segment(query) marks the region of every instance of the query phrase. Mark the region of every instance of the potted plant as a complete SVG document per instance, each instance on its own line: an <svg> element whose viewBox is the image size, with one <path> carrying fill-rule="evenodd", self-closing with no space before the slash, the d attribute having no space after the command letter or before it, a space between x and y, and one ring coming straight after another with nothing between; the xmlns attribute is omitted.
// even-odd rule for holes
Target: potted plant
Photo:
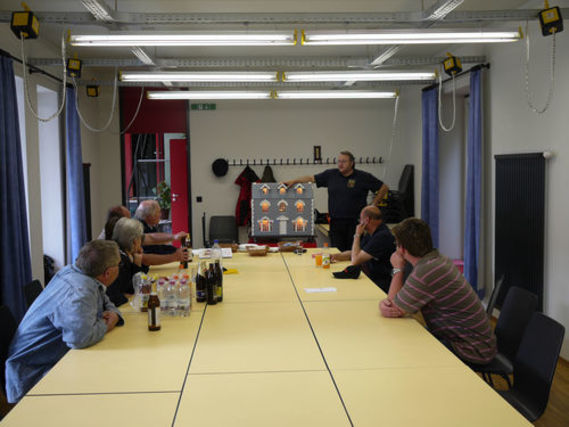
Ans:
<svg viewBox="0 0 569 427"><path fill-rule="evenodd" d="M162 181L156 186L157 200L159 205L161 209L161 219L168 219L171 207L171 191L170 187L166 181Z"/></svg>

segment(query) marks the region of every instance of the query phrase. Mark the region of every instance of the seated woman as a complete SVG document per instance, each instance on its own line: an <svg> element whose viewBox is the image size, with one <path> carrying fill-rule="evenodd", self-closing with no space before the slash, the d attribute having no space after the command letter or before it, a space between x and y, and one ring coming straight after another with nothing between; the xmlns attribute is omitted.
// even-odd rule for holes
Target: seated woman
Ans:
<svg viewBox="0 0 569 427"><path fill-rule="evenodd" d="M110 299L117 307L129 301L126 295L134 293L132 278L137 272L147 272L148 268L142 265L142 254L141 246L143 235L143 228L141 223L134 219L123 217L118 220L115 225L113 231L112 238L118 245L120 250L121 262L119 268L119 273L117 279L108 287L106 292Z"/></svg>

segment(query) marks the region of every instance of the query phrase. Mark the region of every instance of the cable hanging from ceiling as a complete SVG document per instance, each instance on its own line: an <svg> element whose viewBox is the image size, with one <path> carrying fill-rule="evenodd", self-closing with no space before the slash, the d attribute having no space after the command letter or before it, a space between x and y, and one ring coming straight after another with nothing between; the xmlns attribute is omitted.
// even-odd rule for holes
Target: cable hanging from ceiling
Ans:
<svg viewBox="0 0 569 427"><path fill-rule="evenodd" d="M442 120L442 88L443 84L442 79L442 74L440 71L438 74L439 81L438 86L438 118L440 127L446 132L452 131L455 125L456 113L456 90L455 73L451 73L452 81L452 94L453 106L452 121L448 129L444 124Z"/></svg>
<svg viewBox="0 0 569 427"><path fill-rule="evenodd" d="M391 160L393 146L394 146L396 138L398 112L400 97L399 89L397 89L395 98L394 109L394 113L392 123L391 139L389 144L388 153L386 161L386 165L382 173L382 181L385 181L385 177L389 168Z"/></svg>
<svg viewBox="0 0 569 427"><path fill-rule="evenodd" d="M44 122L48 122L59 116L63 110L66 99L67 80L66 59L66 50L65 35L62 35L61 47L62 55L62 73L63 77L61 99L60 105L54 114L46 118L40 117L38 112L34 108L30 100L29 87L29 83L28 79L24 45L24 37L20 36L21 44L21 50L23 73L23 81L25 98L29 109L37 120Z"/></svg>
<svg viewBox="0 0 569 427"><path fill-rule="evenodd" d="M109 127L115 114L116 108L116 97L118 90L118 81L116 69L115 70L114 75L112 103L110 114L105 124L102 128L97 128L87 123L79 108L78 89L78 85L74 77L73 79L73 83L75 90L76 110L82 124L89 130L93 132L105 132ZM118 132L109 132L112 134L117 135L121 135L127 132L128 130L133 124L139 113L144 95L144 87L141 87L140 95L137 107L131 120L125 128Z"/></svg>
<svg viewBox="0 0 569 427"><path fill-rule="evenodd" d="M552 32L551 57L550 66L550 74L549 87L546 100L544 106L540 108L536 107L532 99L532 94L530 90L529 75L530 49L529 21L526 21L525 31L526 35L524 67L525 86L524 87L525 95L528 106L534 113L541 114L545 113L548 109L551 103L554 91L556 55L556 32L554 29Z"/></svg>

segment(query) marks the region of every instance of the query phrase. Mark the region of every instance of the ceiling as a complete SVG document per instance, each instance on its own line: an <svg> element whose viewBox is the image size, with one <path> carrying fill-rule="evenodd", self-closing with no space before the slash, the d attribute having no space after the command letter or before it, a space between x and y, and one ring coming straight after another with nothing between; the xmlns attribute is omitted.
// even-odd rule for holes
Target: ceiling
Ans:
<svg viewBox="0 0 569 427"><path fill-rule="evenodd" d="M58 58L62 37L69 30L74 34L103 34L113 31L222 31L356 29L427 28L467 28L493 27L510 30L515 29L528 18L535 19L537 9L520 9L528 2L524 0L389 0L385 1L369 0L205 0L199 1L177 0L98 0L112 15L114 22L97 21L80 0L28 0L27 4L40 20L40 39L26 41L27 61L52 73L59 71L61 62ZM146 47L142 49L154 60L154 66L145 65L127 48L68 48L68 54L77 55L92 71L113 69L214 70L333 70L389 68L434 69L440 63L445 52L458 50L462 47L455 44L413 47L342 46L326 47L295 46L289 47ZM0 22L8 27L12 11L22 10L21 0L0 0ZM482 48L472 48L473 54L462 57L464 66L485 61ZM424 19L440 5L447 5L451 11L440 19ZM365 86L382 85L377 83L357 83Z"/></svg>

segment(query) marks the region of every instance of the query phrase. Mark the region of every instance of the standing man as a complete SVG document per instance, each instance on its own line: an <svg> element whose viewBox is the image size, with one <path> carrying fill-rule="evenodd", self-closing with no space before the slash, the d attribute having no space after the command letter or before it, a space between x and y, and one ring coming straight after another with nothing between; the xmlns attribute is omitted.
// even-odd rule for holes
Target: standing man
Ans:
<svg viewBox="0 0 569 427"><path fill-rule="evenodd" d="M371 204L378 205L379 201L384 198L388 191L388 187L381 181L369 173L354 169L354 156L348 151L343 151L338 155L337 169L329 169L316 175L306 176L284 182L287 187L298 183L315 182L317 187L328 187L328 206L330 218L330 238L332 247L336 247L341 251L350 250L361 210L367 203L367 196L370 191L376 194Z"/></svg>
<svg viewBox="0 0 569 427"><path fill-rule="evenodd" d="M360 266L366 275L378 286L387 293L389 289L391 277L391 267L390 258L395 249L395 240L389 229L383 222L381 211L375 206L365 206L360 213L360 222L356 228L351 251L345 251L339 254L332 254L332 260L337 261L351 260L351 265Z"/></svg>
<svg viewBox="0 0 569 427"><path fill-rule="evenodd" d="M16 403L65 355L70 348L79 349L94 345L116 326L124 323L117 308L111 303L105 292L107 287L118 277L120 259L119 250L115 242L103 240L93 240L82 247L75 263L60 270L29 308L18 328L10 346L6 363L6 388L7 398L10 403Z"/></svg>
<svg viewBox="0 0 569 427"><path fill-rule="evenodd" d="M384 317L398 317L421 310L430 332L450 350L466 363L485 364L491 361L497 352L496 339L483 306L471 286L450 259L440 254L433 246L429 226L422 220L415 218L409 218L395 226L392 230L395 236L397 248L391 257L393 268L393 276L387 298L380 302L380 311ZM403 284L403 270L407 262L413 266L412 272Z"/></svg>

